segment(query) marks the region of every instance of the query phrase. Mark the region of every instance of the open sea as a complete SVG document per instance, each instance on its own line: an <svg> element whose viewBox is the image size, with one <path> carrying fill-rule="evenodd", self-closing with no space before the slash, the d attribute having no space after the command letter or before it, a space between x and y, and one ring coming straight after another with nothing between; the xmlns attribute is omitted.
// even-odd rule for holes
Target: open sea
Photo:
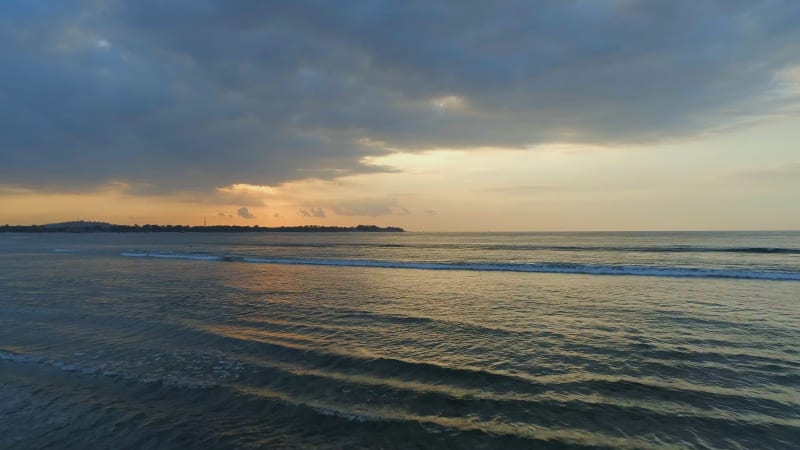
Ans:
<svg viewBox="0 0 800 450"><path fill-rule="evenodd" d="M0 233L0 448L565 448L659 448L800 449L800 232L650 233L166 233L28 234Z"/></svg>

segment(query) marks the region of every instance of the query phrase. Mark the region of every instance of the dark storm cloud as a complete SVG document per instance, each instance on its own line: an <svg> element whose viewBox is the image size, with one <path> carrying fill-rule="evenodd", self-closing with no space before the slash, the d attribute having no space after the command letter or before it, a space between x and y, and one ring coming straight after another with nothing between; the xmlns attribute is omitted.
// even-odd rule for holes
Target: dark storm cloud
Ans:
<svg viewBox="0 0 800 450"><path fill-rule="evenodd" d="M773 96L778 71L800 63L800 1L569 1L315 2L98 0L71 1L3 1L0 13L0 184L32 187L85 186L112 181L149 186L156 192L210 189L234 183L272 184L297 178L334 176L383 169L359 163L362 157L388 151L373 142L385 142L388 148L495 146L518 147L555 140L601 143L653 141L707 129L745 113L758 115L776 106Z"/></svg>

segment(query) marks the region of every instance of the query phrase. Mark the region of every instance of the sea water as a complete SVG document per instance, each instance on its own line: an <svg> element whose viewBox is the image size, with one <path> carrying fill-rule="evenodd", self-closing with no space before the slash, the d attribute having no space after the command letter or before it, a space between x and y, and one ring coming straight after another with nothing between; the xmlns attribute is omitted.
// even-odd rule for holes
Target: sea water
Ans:
<svg viewBox="0 0 800 450"><path fill-rule="evenodd" d="M260 233L0 234L0 448L248 448L797 448L800 444L800 232L697 233Z"/></svg>

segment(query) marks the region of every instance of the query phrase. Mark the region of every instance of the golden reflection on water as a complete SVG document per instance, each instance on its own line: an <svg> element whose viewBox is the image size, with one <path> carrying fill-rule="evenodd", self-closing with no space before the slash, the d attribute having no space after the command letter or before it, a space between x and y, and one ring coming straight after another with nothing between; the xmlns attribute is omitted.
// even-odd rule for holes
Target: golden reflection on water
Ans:
<svg viewBox="0 0 800 450"><path fill-rule="evenodd" d="M545 442L620 448L668 448L674 446L751 446L753 435L776 448L800 430L796 345L800 320L796 284L724 280L336 267L159 260L130 260L117 257L72 255L69 263L47 272L51 259L25 260L4 266L5 288L12 298L0 297L0 396L8 381L38 371L45 380L71 380L121 391L118 399L152 394L153 398L191 398L195 414L224 411L225 436L260 432L255 417L286 431L295 426L308 433L345 439L360 432L375 437L413 429L421 440L444 433L462 443L496 444L509 436L531 445ZM256 413L243 418L236 415L240 404L250 404ZM75 404L95 402L91 396Z"/></svg>

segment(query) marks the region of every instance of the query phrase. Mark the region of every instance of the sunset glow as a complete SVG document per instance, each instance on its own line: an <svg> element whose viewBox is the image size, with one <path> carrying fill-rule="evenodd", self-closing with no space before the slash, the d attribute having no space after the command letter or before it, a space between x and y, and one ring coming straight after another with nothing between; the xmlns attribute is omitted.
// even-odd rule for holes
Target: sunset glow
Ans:
<svg viewBox="0 0 800 450"><path fill-rule="evenodd" d="M171 8L157 6L138 22L129 20L127 8L113 2L101 8L79 2L63 9L55 22L46 7L5 8L9 20L1 37L8 43L2 54L5 126L0 141L0 223L31 224L80 219L127 223L274 225L373 223L425 230L799 229L800 212L792 193L800 191L800 163L794 143L800 141L800 39L766 8L698 8L698 12L677 11L674 19L620 1L583 15L551 11L565 25L506 38L503 20L483 30L418 23L428 31L398 45L391 32L375 34L365 46L347 44L348 32L281 27L279 22L265 21L253 30L281 37L253 39L206 10L184 17L183 27L217 25L194 44L181 40L181 32L155 19ZM712 26L732 38L718 41L699 31ZM594 36L582 36L581 29L615 25ZM636 46L643 34L653 41L649 51ZM260 55L289 51L294 56L281 60ZM669 40L666 36L694 34L692 41ZM289 42L305 42L306 50L283 48Z"/></svg>

